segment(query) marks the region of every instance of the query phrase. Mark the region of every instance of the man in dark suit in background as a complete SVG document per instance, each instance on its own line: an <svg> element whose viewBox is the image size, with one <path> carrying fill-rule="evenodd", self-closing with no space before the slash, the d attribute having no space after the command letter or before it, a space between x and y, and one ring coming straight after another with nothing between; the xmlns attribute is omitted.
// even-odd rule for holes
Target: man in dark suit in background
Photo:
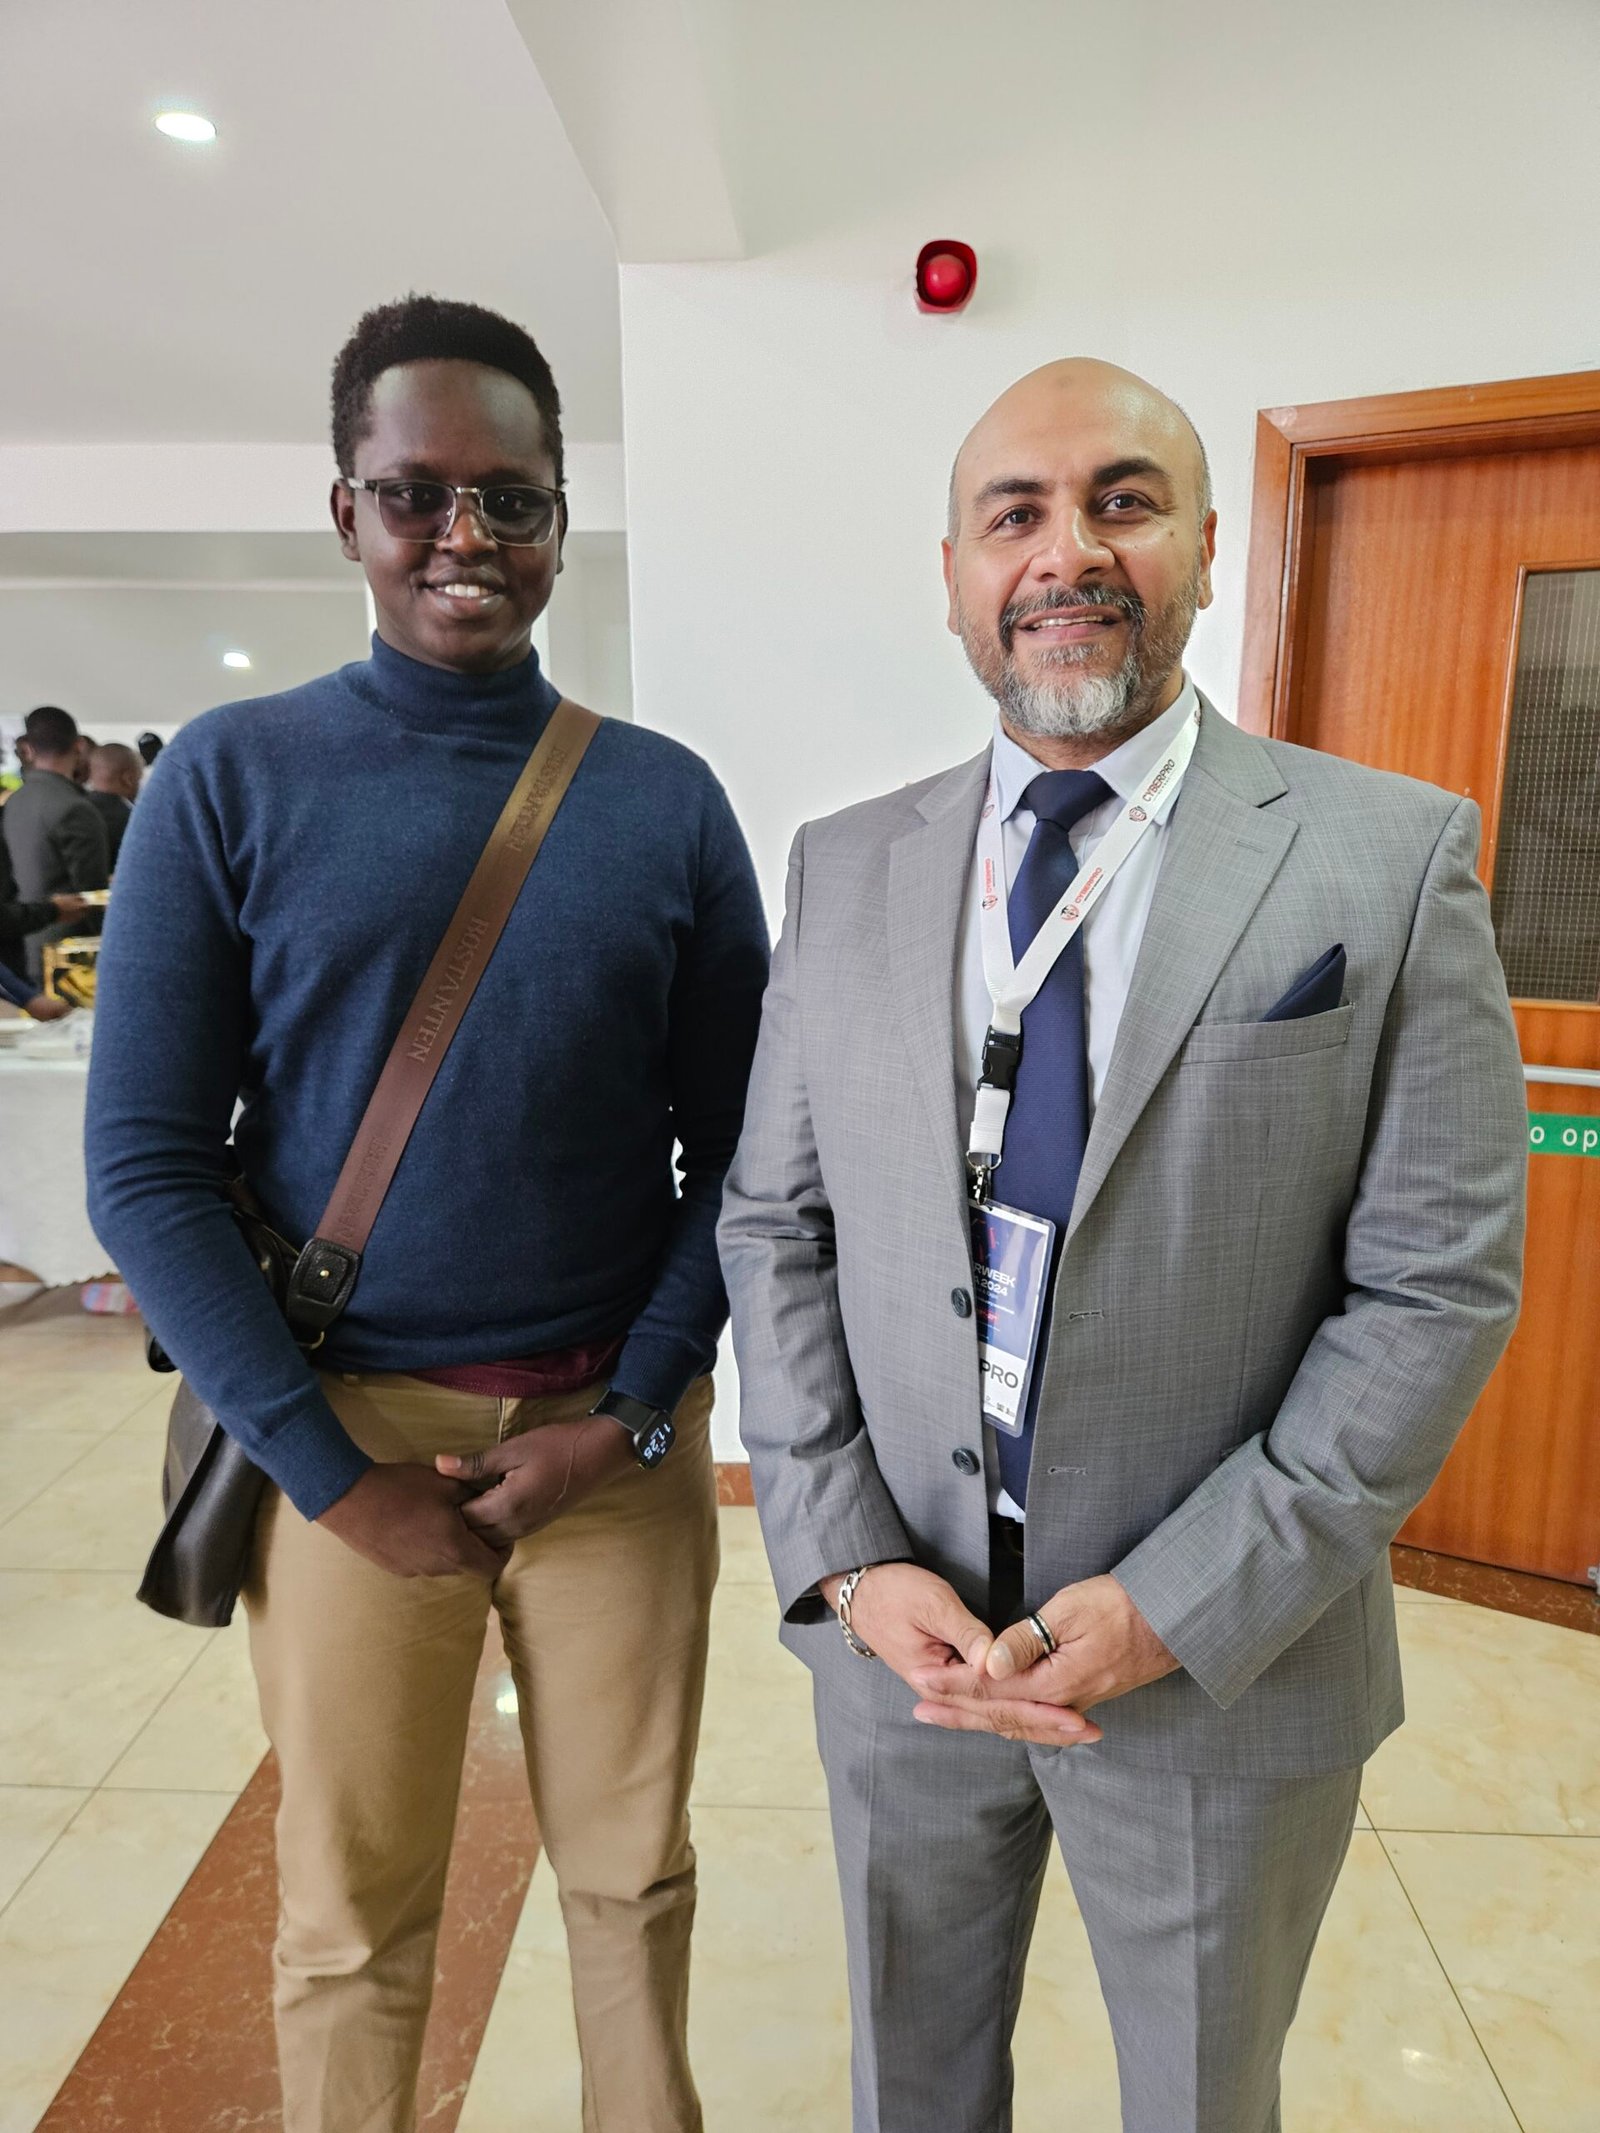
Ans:
<svg viewBox="0 0 1600 2133"><path fill-rule="evenodd" d="M24 783L7 804L0 821L20 899L32 903L104 889L110 881L108 837L100 817L73 777L81 752L81 739L71 714L55 706L43 706L29 713L18 755L24 766ZM26 933L25 970L36 982L41 976L43 946L66 935L78 921L62 919Z"/></svg>
<svg viewBox="0 0 1600 2133"><path fill-rule="evenodd" d="M123 743L115 742L92 746L89 756L87 799L99 814L107 833L109 865L114 872L122 839L141 786L144 767L135 749Z"/></svg>
<svg viewBox="0 0 1600 2133"><path fill-rule="evenodd" d="M75 919L86 909L81 898L67 893L37 902L22 901L18 895L3 831L3 811L0 811L0 997L33 1013L40 999L37 986L24 978L24 936L31 931L53 924L57 919ZM55 1019L54 1014L36 1014L36 1019Z"/></svg>

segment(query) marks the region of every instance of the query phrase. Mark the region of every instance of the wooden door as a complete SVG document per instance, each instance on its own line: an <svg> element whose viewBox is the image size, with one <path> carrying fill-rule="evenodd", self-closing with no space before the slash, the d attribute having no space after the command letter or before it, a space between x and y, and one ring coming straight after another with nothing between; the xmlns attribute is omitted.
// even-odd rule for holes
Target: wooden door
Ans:
<svg viewBox="0 0 1600 2133"><path fill-rule="evenodd" d="M1414 1546L1583 1583L1600 1560L1600 372L1471 388L1269 411L1259 418L1242 724L1429 781L1476 799L1485 815L1481 861L1514 1005L1530 1099L1529 1231L1523 1320L1439 1480L1400 1536Z"/></svg>

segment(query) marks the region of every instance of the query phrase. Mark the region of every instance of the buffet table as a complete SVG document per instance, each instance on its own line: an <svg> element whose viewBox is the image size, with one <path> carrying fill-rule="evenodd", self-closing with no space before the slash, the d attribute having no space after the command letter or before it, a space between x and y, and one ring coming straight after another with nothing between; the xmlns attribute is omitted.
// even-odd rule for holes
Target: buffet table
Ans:
<svg viewBox="0 0 1600 2133"><path fill-rule="evenodd" d="M67 1286L110 1272L107 1255L91 1231L85 1205L86 1187L82 1144L88 1068L87 1041L92 1017L85 1015L57 1024L32 1026L19 1038L10 1035L17 1026L7 1020L0 1048L0 1260L31 1270L49 1287Z"/></svg>

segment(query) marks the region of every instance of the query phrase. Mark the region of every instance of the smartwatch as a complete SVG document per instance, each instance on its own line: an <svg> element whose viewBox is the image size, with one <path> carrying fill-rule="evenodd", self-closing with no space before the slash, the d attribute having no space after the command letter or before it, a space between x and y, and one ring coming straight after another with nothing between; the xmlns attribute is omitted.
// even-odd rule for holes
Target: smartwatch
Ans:
<svg viewBox="0 0 1600 2133"><path fill-rule="evenodd" d="M636 1461L641 1468L650 1469L660 1465L675 1441L675 1427L668 1413L641 1400L608 1388L590 1411L591 1415L605 1415L619 1424L631 1438Z"/></svg>

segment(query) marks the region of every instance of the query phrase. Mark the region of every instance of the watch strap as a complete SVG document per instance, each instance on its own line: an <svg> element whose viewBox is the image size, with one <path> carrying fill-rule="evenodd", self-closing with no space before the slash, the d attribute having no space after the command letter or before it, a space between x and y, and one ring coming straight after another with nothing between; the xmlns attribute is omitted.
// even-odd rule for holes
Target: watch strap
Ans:
<svg viewBox="0 0 1600 2133"><path fill-rule="evenodd" d="M663 1420L671 1420L667 1412L635 1397L607 1388L591 1409L591 1414L604 1414L617 1422L637 1441Z"/></svg>
<svg viewBox="0 0 1600 2133"><path fill-rule="evenodd" d="M665 1458L675 1440L676 1430L669 1413L635 1397L608 1389L590 1410L591 1415L603 1415L617 1422L627 1433L632 1443L635 1459L642 1468L654 1468Z"/></svg>

